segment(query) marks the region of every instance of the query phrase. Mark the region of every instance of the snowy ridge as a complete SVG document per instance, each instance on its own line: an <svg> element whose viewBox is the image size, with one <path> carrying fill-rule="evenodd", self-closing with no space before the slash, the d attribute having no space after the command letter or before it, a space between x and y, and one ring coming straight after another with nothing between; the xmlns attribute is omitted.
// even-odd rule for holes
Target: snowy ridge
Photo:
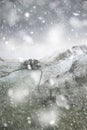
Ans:
<svg viewBox="0 0 87 130"><path fill-rule="evenodd" d="M83 45L81 46L74 46L66 51L66 52L59 54L59 56L55 59L58 60L59 60L67 58L71 56L71 57L74 56L74 57L77 56L78 57L80 55L87 53L87 46Z"/></svg>
<svg viewBox="0 0 87 130"><path fill-rule="evenodd" d="M54 58L54 60L49 63L45 66L44 65L43 71L45 71L45 72L44 75L45 73L44 77L47 79L48 79L50 75L50 77L55 77L55 76L63 74L68 71L69 71L69 70L74 62L77 60L78 60L82 57L83 59L85 55L86 58L87 52L87 47L85 46L75 46L65 52L60 54Z"/></svg>

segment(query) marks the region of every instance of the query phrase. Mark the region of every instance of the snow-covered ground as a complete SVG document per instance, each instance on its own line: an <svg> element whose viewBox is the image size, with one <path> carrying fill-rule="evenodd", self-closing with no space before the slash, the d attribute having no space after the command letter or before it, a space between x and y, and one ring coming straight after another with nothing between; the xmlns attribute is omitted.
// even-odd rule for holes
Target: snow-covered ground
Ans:
<svg viewBox="0 0 87 130"><path fill-rule="evenodd" d="M41 68L36 70L30 70L26 68L23 68L23 63L14 62L10 61L11 62L0 59L0 114L0 129L2 130L6 129L17 130L20 128L23 130L29 129L31 130L42 129L46 130L51 129L60 129L58 130L75 129L83 130L86 128L87 116L87 82L87 47L85 46L75 46L69 50L54 57L54 59L50 62L42 62L41 64ZM84 122L84 126L79 124L83 124Z"/></svg>

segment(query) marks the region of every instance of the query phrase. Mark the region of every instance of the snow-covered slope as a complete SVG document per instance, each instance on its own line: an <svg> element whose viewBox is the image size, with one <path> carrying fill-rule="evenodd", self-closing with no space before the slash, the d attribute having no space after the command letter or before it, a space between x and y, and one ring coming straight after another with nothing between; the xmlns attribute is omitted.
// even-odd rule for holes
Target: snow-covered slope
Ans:
<svg viewBox="0 0 87 130"><path fill-rule="evenodd" d="M73 63L78 60L83 59L84 59L84 62L86 62L85 59L86 61L87 53L87 47L85 46L74 46L74 47L70 49L65 52L60 54L53 59L53 61L50 61L52 62L46 64L43 69L44 74L43 79L45 80L50 78L51 77L55 77L59 75L61 75L69 71ZM49 61L49 58L48 59Z"/></svg>
<svg viewBox="0 0 87 130"><path fill-rule="evenodd" d="M42 128L45 130L53 129L60 130L71 130L69 129L75 130L73 129L80 130L86 130L87 128L87 94L87 47L85 46L76 46L60 54L53 59L53 60L54 61L41 63L42 67L40 69L33 71L35 70L29 70L24 68L22 63L5 61L1 57L0 60L0 130L17 130L19 129L24 130L28 129L33 130L37 130L35 129L41 130Z"/></svg>

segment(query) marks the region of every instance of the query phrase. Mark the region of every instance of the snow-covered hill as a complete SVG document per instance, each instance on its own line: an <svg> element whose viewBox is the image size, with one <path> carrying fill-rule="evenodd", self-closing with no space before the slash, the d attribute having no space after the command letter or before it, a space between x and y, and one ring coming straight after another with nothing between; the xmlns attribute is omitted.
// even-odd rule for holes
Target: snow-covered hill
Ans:
<svg viewBox="0 0 87 130"><path fill-rule="evenodd" d="M29 70L26 68L24 68L23 63L19 63L17 62L4 60L0 57L0 130L17 130L19 129L24 130L28 129L33 130L39 129L38 130L44 129L45 130L53 129L60 130L71 130L69 129L76 130L86 130L87 128L87 73L87 47L85 46L74 46L74 47L68 50L67 51L56 56L54 58L51 62L43 62L42 61L41 66L42 67L37 70Z"/></svg>

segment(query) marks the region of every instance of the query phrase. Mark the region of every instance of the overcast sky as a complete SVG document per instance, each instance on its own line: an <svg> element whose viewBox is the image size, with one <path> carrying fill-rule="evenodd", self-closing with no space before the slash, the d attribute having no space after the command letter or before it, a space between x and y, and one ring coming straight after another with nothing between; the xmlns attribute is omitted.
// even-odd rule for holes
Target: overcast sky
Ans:
<svg viewBox="0 0 87 130"><path fill-rule="evenodd" d="M35 58L39 59L48 56L53 55L57 52L59 53L64 50L74 45L85 44L87 44L87 1L85 0L0 0L0 56L5 58L12 59L17 59L21 60L31 58Z"/></svg>

